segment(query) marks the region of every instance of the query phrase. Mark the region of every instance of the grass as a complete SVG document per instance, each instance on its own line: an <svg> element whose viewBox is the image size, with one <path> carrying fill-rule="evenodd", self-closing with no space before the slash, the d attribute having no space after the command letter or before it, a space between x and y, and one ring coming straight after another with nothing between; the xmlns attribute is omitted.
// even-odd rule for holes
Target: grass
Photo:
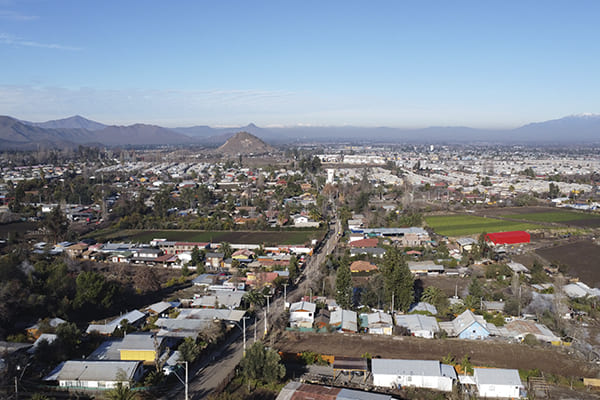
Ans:
<svg viewBox="0 0 600 400"><path fill-rule="evenodd" d="M134 242L147 243L156 238L164 238L168 240L178 241L199 242L211 242L215 243L226 242L237 244L293 245L301 245L305 244L313 239L321 239L326 232L322 230L280 231L208 231L186 230L130 230L111 231L95 236L98 240L105 241L109 240L114 241L130 241Z"/></svg>
<svg viewBox="0 0 600 400"><path fill-rule="evenodd" d="M556 223L594 219L600 219L600 216L569 211L551 211L549 212L531 213L504 215L501 217L507 218L531 221L534 222L539 222Z"/></svg>
<svg viewBox="0 0 600 400"><path fill-rule="evenodd" d="M474 235L483 233L498 232L518 230L528 230L541 228L541 226L533 223L527 223L499 220L500 219L487 218L469 215L450 215L448 216L431 216L425 217L426 223L437 233L441 235L451 237L467 235Z"/></svg>

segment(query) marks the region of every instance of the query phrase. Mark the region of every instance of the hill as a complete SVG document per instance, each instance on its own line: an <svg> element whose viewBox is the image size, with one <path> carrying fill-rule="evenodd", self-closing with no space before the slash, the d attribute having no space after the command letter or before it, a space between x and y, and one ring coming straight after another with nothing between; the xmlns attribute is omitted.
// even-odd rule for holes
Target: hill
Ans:
<svg viewBox="0 0 600 400"><path fill-rule="evenodd" d="M78 143L90 143L94 142L94 136L91 132L81 129L48 129L26 124L14 118L6 116L0 116L0 150L32 150L40 148L61 148L74 146Z"/></svg>
<svg viewBox="0 0 600 400"><path fill-rule="evenodd" d="M246 155L256 155L276 152L278 150L267 144L257 137L247 132L239 132L229 139L221 146L217 150L217 152L226 155L234 156L239 154Z"/></svg>
<svg viewBox="0 0 600 400"><path fill-rule="evenodd" d="M103 129L107 126L95 121L90 120L78 115L62 119L54 120L38 123L26 121L20 121L26 124L42 128L55 129L84 129L90 131L95 131Z"/></svg>
<svg viewBox="0 0 600 400"><path fill-rule="evenodd" d="M133 145L137 146L154 145L185 144L192 143L194 140L187 136L159 126L142 124L136 124L128 126L108 126L101 130L94 132L95 141L108 146L123 145Z"/></svg>

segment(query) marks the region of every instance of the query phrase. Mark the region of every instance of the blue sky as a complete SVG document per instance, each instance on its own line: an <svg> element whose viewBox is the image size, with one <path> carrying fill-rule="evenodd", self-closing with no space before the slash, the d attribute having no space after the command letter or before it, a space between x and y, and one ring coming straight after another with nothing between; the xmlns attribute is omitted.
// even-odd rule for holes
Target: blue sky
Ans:
<svg viewBox="0 0 600 400"><path fill-rule="evenodd" d="M253 122L260 126L341 125L411 127L439 126L508 127L580 113L600 112L600 56L599 1L423 1L247 1L124 1L0 0L0 114L36 121L62 118L77 114L108 124L153 123L171 127L196 125L231 126Z"/></svg>

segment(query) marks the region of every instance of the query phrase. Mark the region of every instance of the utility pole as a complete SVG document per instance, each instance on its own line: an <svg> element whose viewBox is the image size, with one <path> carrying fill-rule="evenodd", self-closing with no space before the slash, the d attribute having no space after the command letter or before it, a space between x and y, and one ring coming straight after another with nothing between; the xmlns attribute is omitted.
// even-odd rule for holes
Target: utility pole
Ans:
<svg viewBox="0 0 600 400"><path fill-rule="evenodd" d="M394 301L395 293L392 293L392 296L391 311L392 316L394 313Z"/></svg>
<svg viewBox="0 0 600 400"><path fill-rule="evenodd" d="M267 299L267 312L270 312L270 305L269 300L271 296L272 298L272 295L264 295Z"/></svg>
<svg viewBox="0 0 600 400"><path fill-rule="evenodd" d="M189 389L188 372L188 361L185 361L185 400L189 400Z"/></svg>
<svg viewBox="0 0 600 400"><path fill-rule="evenodd" d="M267 332L267 310L264 310L264 336L266 336Z"/></svg>
<svg viewBox="0 0 600 400"><path fill-rule="evenodd" d="M18 378L15 374L14 380L15 386L15 399L18 400Z"/></svg>
<svg viewBox="0 0 600 400"><path fill-rule="evenodd" d="M283 284L284 288L284 312L286 307L287 302L286 297L287 299L287 289L288 283L284 283L286 284Z"/></svg>
<svg viewBox="0 0 600 400"><path fill-rule="evenodd" d="M243 354L245 357L246 351L246 325L245 321L250 317L244 317L242 318L243 326Z"/></svg>

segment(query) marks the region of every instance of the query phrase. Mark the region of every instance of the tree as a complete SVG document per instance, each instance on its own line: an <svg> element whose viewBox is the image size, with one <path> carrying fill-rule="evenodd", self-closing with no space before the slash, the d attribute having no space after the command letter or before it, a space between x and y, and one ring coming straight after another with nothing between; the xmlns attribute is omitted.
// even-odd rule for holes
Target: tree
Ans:
<svg viewBox="0 0 600 400"><path fill-rule="evenodd" d="M178 349L180 353L180 360L190 363L194 362L200 354L201 349L194 339L190 337L186 337L180 345Z"/></svg>
<svg viewBox="0 0 600 400"><path fill-rule="evenodd" d="M43 222L44 227L53 235L54 240L55 244L58 240L63 238L66 234L68 230L69 223L66 217L57 205L46 217Z"/></svg>
<svg viewBox="0 0 600 400"><path fill-rule="evenodd" d="M295 279L298 277L299 273L299 267L297 258L293 255L290 259L288 267L289 277L290 282L295 282Z"/></svg>
<svg viewBox="0 0 600 400"><path fill-rule="evenodd" d="M230 244L227 242L222 242L220 245L220 249L223 253L224 255L224 259L226 259L230 258L233 253L233 251Z"/></svg>
<svg viewBox="0 0 600 400"><path fill-rule="evenodd" d="M437 308L440 313L444 313L447 309L449 305L448 299L445 293L440 289L436 287L432 286L428 286L423 292L421 297L421 301L426 302L433 305Z"/></svg>
<svg viewBox="0 0 600 400"><path fill-rule="evenodd" d="M120 289L116 283L106 281L102 275L93 271L85 271L80 273L76 279L76 293L73 302L74 308L81 310L85 308L90 308L94 310L104 311L112 307Z"/></svg>
<svg viewBox="0 0 600 400"><path fill-rule="evenodd" d="M339 306L344 309L348 309L352 307L352 298L353 290L351 273L350 268L347 261L343 260L339 266L337 270L336 279L336 301Z"/></svg>
<svg viewBox="0 0 600 400"><path fill-rule="evenodd" d="M258 341L248 348L246 354L240 363L243 375L248 381L256 384L260 382L267 383L275 383L284 377L286 372L285 368L281 361L279 354L274 349L267 349L262 342Z"/></svg>
<svg viewBox="0 0 600 400"><path fill-rule="evenodd" d="M201 264L203 260L203 257L201 252L197 246L194 246L191 253L191 264L197 266Z"/></svg>
<svg viewBox="0 0 600 400"><path fill-rule="evenodd" d="M414 279L406 261L398 248L394 247L388 247L385 253L382 271L384 278L384 290L386 301L391 301L394 297L394 309L398 310L407 311L412 303L414 298Z"/></svg>

